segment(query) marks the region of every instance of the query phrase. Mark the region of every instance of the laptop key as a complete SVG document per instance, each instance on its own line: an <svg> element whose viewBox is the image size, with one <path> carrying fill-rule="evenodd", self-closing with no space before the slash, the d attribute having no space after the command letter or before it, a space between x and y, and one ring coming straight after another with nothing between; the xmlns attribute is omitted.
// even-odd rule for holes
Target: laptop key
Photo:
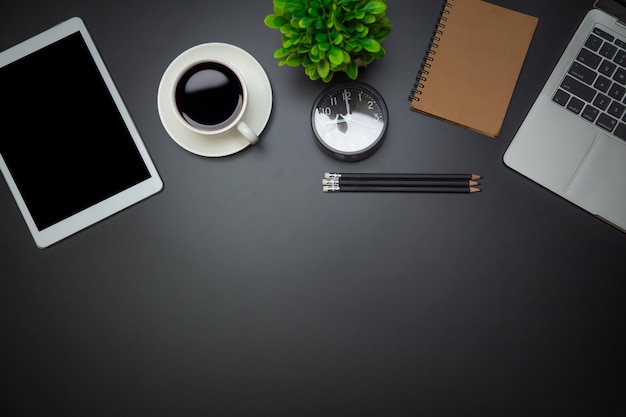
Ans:
<svg viewBox="0 0 626 417"><path fill-rule="evenodd" d="M566 109L577 114L580 113L585 106L585 102L575 97L572 97L572 98L567 105Z"/></svg>
<svg viewBox="0 0 626 417"><path fill-rule="evenodd" d="M594 87L599 90L603 92L607 92L612 83L611 80L601 75L600 75L594 84Z"/></svg>
<svg viewBox="0 0 626 417"><path fill-rule="evenodd" d="M568 72L572 77L585 83L591 86L596 77L596 72L577 62L573 62Z"/></svg>
<svg viewBox="0 0 626 417"><path fill-rule="evenodd" d="M606 110L608 107L611 101L611 99L603 94L599 93L596 97L593 102L594 106L595 106L602 110Z"/></svg>
<svg viewBox="0 0 626 417"><path fill-rule="evenodd" d="M613 79L623 85L626 85L626 69L624 68L619 68L613 77Z"/></svg>
<svg viewBox="0 0 626 417"><path fill-rule="evenodd" d="M616 83L614 83L608 91L608 95L612 98L619 101L623 98L626 92L626 87L620 85Z"/></svg>
<svg viewBox="0 0 626 417"><path fill-rule="evenodd" d="M583 118L593 123L596 119L599 113L600 113L598 109L595 108L590 105L587 105L581 115Z"/></svg>
<svg viewBox="0 0 626 417"><path fill-rule="evenodd" d="M625 51L622 49L620 49L614 58L613 61L617 64L623 67L626 66L626 51Z"/></svg>
<svg viewBox="0 0 626 417"><path fill-rule="evenodd" d="M606 114L602 113L598 118L595 124L611 133L616 126L618 122L617 120Z"/></svg>
<svg viewBox="0 0 626 417"><path fill-rule="evenodd" d="M596 27L593 29L593 33L594 33L600 36L610 42L613 42L614 38L615 37L606 32Z"/></svg>
<svg viewBox="0 0 626 417"><path fill-rule="evenodd" d="M614 63L607 60L604 60L599 68L599 71L603 74L609 77L612 76L615 71L616 67L617 69L617 64Z"/></svg>
<svg viewBox="0 0 626 417"><path fill-rule="evenodd" d="M607 112L611 115L617 118L621 118L624 113L625 109L626 111L626 107L625 105L615 101L613 102L612 102L608 108Z"/></svg>
<svg viewBox="0 0 626 417"><path fill-rule="evenodd" d="M579 114L583 109L586 103L576 97L572 97L570 101L568 103L566 107L569 110L577 114Z"/></svg>
<svg viewBox="0 0 626 417"><path fill-rule="evenodd" d="M626 125L623 123L619 123L615 129L615 130L613 133L618 137L623 140L626 140Z"/></svg>
<svg viewBox="0 0 626 417"><path fill-rule="evenodd" d="M561 88L566 91L579 97L585 101L590 102L592 101L596 93L594 89L584 84L570 76L566 76L561 84Z"/></svg>
<svg viewBox="0 0 626 417"><path fill-rule="evenodd" d="M617 47L613 45L606 43L600 48L600 49L598 53L602 56L606 58L611 59L613 58L617 51Z"/></svg>
<svg viewBox="0 0 626 417"><path fill-rule="evenodd" d="M566 105L571 96L571 95L560 89L559 88L554 95L552 100L556 103L562 106Z"/></svg>
<svg viewBox="0 0 626 417"><path fill-rule="evenodd" d="M602 58L589 50L585 48L582 48L577 57L577 61L582 63L593 69L597 69L602 59Z"/></svg>
<svg viewBox="0 0 626 417"><path fill-rule="evenodd" d="M592 34L590 34L585 44L586 47L593 51L598 51L603 42L602 39Z"/></svg>

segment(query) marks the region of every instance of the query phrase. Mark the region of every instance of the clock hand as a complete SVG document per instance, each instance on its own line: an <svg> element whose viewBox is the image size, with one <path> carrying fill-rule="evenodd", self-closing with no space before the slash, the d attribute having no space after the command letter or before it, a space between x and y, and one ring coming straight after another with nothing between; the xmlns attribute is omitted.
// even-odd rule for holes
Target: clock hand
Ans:
<svg viewBox="0 0 626 417"><path fill-rule="evenodd" d="M354 118L352 114L345 118L346 122L357 124L368 128L376 130L376 129L380 129L381 123L379 122L369 123L366 121L361 120L358 118Z"/></svg>
<svg viewBox="0 0 626 417"><path fill-rule="evenodd" d="M346 106L346 115L350 115L351 113L350 104L348 99L347 90L348 89L344 89L343 95Z"/></svg>
<svg viewBox="0 0 626 417"><path fill-rule="evenodd" d="M346 122L349 120L343 119L345 118L341 115L339 115L339 117L337 121L337 128L340 132L344 133L348 130L349 124Z"/></svg>
<svg viewBox="0 0 626 417"><path fill-rule="evenodd" d="M329 117L323 117L328 121L321 121L320 119L321 124L325 126L330 125L335 125L341 123L347 123L347 120L343 117L346 117L340 114L336 114L334 119L330 119Z"/></svg>

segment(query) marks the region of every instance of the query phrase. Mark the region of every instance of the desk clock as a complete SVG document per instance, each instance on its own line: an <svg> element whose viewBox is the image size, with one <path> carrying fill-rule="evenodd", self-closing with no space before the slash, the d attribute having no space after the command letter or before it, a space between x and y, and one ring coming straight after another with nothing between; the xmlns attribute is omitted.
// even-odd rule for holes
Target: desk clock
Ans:
<svg viewBox="0 0 626 417"><path fill-rule="evenodd" d="M312 108L311 119L312 128L316 138L322 149L335 158L345 161L356 161L364 159L372 155L382 144L388 123L388 111L383 98L374 88L362 82L353 81L332 86L323 91L316 99Z"/></svg>

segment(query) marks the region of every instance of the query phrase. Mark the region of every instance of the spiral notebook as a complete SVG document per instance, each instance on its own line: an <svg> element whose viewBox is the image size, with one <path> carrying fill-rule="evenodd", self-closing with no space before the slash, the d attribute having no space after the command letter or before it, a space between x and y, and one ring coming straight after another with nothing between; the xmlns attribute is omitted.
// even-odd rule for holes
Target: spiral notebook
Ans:
<svg viewBox="0 0 626 417"><path fill-rule="evenodd" d="M431 41L428 46L410 97L411 109L464 127L495 139L499 133L524 60L538 22L537 18L480 0L444 0Z"/></svg>

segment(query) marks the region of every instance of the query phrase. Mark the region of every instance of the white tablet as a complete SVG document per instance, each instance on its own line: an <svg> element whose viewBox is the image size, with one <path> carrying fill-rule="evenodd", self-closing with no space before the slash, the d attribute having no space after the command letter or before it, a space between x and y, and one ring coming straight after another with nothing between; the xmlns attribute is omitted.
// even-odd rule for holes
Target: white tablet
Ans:
<svg viewBox="0 0 626 417"><path fill-rule="evenodd" d="M3 123L3 133L0 137L0 168L37 246L46 247L89 226L160 191L163 184L139 134L82 20L73 18L0 53L0 117Z"/></svg>

